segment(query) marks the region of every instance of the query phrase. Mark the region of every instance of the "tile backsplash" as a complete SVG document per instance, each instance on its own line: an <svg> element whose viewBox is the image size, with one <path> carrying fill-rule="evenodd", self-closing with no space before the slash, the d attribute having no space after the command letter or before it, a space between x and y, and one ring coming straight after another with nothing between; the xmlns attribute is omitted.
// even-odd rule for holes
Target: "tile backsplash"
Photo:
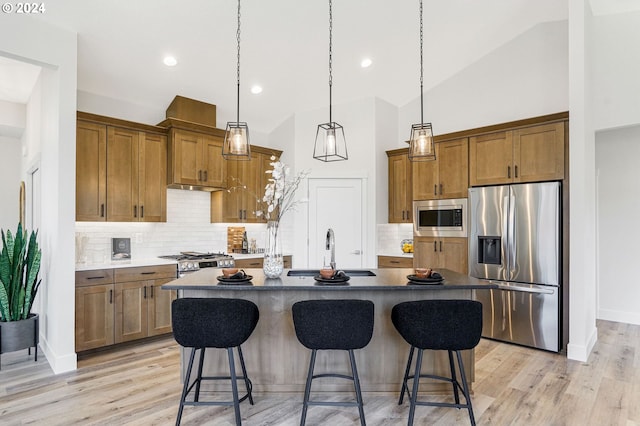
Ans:
<svg viewBox="0 0 640 426"><path fill-rule="evenodd" d="M395 254L399 255L402 254L400 242L404 239L413 239L413 224L400 224L392 223L390 224L378 224L377 229L377 254L383 253L391 255Z"/></svg>
<svg viewBox="0 0 640 426"><path fill-rule="evenodd" d="M154 258L160 255L175 254L181 251L227 252L227 226L245 226L248 239L255 238L259 248L264 247L266 232L266 224L242 224L210 223L210 192L167 189L167 223L101 222L76 222L76 263L102 263L109 262L111 257L111 238L131 238L131 259L145 259ZM292 231L284 222L281 226L283 249L284 253L290 253Z"/></svg>

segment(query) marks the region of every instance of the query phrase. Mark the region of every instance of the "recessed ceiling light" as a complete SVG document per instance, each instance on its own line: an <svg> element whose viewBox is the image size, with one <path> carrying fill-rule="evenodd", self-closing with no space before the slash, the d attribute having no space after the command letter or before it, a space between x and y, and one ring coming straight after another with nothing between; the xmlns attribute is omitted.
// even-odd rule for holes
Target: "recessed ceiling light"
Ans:
<svg viewBox="0 0 640 426"><path fill-rule="evenodd" d="M362 68L366 68L372 65L372 60L369 58L364 58L361 62L361 66Z"/></svg>
<svg viewBox="0 0 640 426"><path fill-rule="evenodd" d="M177 60L175 57L171 56L166 56L163 61L166 66L174 66L177 64Z"/></svg>
<svg viewBox="0 0 640 426"><path fill-rule="evenodd" d="M253 85L251 88L251 93L256 94L258 94L262 92L263 90L261 86L257 85Z"/></svg>

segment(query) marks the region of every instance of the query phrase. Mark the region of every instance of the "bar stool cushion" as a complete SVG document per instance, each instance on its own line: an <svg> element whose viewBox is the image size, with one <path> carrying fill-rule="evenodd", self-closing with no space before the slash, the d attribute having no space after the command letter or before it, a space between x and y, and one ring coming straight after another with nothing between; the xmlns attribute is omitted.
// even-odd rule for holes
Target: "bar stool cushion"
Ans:
<svg viewBox="0 0 640 426"><path fill-rule="evenodd" d="M205 348L227 348L239 346L247 340L255 328L259 318L259 311L257 306L251 301L240 299L214 298L181 298L172 301L172 322L174 338L182 347Z"/></svg>
<svg viewBox="0 0 640 426"><path fill-rule="evenodd" d="M479 301L467 300L424 300L399 303L393 307L391 316L393 324L404 339L411 345L420 349L443 350L450 350L454 351L472 349L479 343L482 330L482 305Z"/></svg>
<svg viewBox="0 0 640 426"><path fill-rule="evenodd" d="M296 302L292 307L293 319L298 340L309 349L324 350L328 349L343 350L363 349L370 341L372 337L374 322L374 303L367 300L358 300L342 299L340 300L313 300Z"/></svg>

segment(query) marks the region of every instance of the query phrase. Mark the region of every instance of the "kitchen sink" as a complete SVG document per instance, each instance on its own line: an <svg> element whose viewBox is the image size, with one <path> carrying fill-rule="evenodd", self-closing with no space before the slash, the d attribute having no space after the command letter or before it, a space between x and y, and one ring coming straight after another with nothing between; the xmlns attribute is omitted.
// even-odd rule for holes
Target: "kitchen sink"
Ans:
<svg viewBox="0 0 640 426"><path fill-rule="evenodd" d="M315 269L292 269L287 272L287 276L315 276L319 275L319 270ZM376 276L376 274L369 270L356 270L344 269L343 272L348 276Z"/></svg>

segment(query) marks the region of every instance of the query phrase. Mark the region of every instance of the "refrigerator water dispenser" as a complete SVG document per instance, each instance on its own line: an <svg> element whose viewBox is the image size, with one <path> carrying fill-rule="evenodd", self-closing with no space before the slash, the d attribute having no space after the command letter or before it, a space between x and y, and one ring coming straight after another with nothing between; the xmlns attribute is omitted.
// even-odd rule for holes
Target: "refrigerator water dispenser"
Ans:
<svg viewBox="0 0 640 426"><path fill-rule="evenodd" d="M501 265L501 237L487 236L478 236L478 263L483 264L492 264Z"/></svg>

